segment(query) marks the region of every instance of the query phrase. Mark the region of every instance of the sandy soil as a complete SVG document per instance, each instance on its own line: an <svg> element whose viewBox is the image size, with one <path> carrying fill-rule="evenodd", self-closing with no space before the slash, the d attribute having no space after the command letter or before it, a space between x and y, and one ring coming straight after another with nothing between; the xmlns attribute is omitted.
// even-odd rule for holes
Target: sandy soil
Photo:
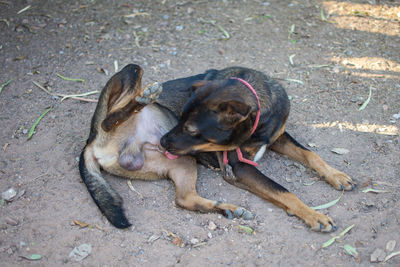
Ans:
<svg viewBox="0 0 400 267"><path fill-rule="evenodd" d="M400 78L400 3L396 1L324 1L234 0L212 1L106 1L94 0L60 1L21 1L1 0L0 5L0 85L12 79L0 92L0 193L14 187L18 195L10 201L1 200L0 209L0 266L216 266L370 266L372 252L382 250L377 258L381 261L389 254L400 250L399 176ZM247 192L227 184L218 174L199 165L198 192L207 198L226 201L246 207L257 215L252 221L229 220L217 214L202 214L183 210L174 204L174 186L166 180L152 182L134 181L132 185L137 192L131 190L126 180L109 175L108 179L124 198L126 211L133 226L124 231L112 227L99 212L79 177L77 159L89 133L89 122L96 104L49 95L36 86L34 81L53 93L68 95L100 90L113 73L128 63L140 64L145 70L144 83L167 80L203 72L207 69L238 65L255 68L281 80L291 98L292 108L287 130L300 141L315 151L333 166L351 175L359 185L355 191L345 193L337 204L323 211L334 219L339 228L334 234L313 233L297 218L288 216L280 209ZM262 158L260 169L297 195L311 207L337 199L341 193L320 180L309 186L316 176L314 172L272 152ZM90 244L92 249L90 255L79 262L69 255L71 251L82 244ZM322 244L354 223L353 229L327 248L321 248ZM50 106L51 111L44 116L31 139L27 140L29 130L39 116ZM387 260L387 266L400 266L400 255ZM84 79L85 83L62 80L56 73L69 77ZM344 249L345 244L357 249L358 256L352 257ZM383 193L363 193L367 187L387 191ZM346 148L348 153L341 155L330 152L335 148ZM244 225L255 230L250 235L238 227ZM385 247L391 239L397 242L393 249ZM364 110L358 110L367 99L371 89L371 96ZM36 253L42 258L33 262L28 259ZM74 220L91 225L83 228L75 224ZM92 95L85 98L96 99L98 95Z"/></svg>

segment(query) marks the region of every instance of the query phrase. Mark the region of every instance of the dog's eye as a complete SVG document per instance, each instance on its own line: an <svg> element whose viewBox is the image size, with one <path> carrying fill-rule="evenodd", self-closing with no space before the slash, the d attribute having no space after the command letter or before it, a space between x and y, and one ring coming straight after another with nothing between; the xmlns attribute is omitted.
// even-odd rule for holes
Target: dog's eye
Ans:
<svg viewBox="0 0 400 267"><path fill-rule="evenodd" d="M189 124L186 124L184 127L184 131L188 133L189 135L194 136L198 135L199 133L199 131L197 127L193 125Z"/></svg>

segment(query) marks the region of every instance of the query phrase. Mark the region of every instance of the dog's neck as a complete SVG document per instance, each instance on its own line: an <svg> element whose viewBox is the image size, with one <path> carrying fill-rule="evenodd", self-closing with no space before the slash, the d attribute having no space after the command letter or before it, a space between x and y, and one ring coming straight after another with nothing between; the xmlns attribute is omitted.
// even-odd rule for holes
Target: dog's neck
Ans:
<svg viewBox="0 0 400 267"><path fill-rule="evenodd" d="M255 131L258 125L261 111L261 108L259 98L256 91L255 90L248 82L240 78L234 77L229 78L233 79L238 81L245 85L249 90L253 93L257 100L258 109L254 123L250 135L252 135ZM244 162L250 165L257 166L259 165L255 162L248 159L244 158L240 149L240 147L237 147L236 150L237 155L240 162ZM228 164L227 150L223 151L223 160L224 166Z"/></svg>

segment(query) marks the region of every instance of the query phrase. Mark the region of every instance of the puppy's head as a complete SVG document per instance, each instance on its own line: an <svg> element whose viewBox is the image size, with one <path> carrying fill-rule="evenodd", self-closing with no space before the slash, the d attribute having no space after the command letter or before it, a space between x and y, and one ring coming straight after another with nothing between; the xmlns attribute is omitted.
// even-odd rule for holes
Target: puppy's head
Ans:
<svg viewBox="0 0 400 267"><path fill-rule="evenodd" d="M183 108L182 114L177 126L161 138L161 144L166 150L176 155L191 154L198 152L217 151L232 150L249 138L253 124L253 116L257 111L257 105L248 101L248 90L235 80L219 80L215 81L200 81L192 85L192 94L186 103Z"/></svg>

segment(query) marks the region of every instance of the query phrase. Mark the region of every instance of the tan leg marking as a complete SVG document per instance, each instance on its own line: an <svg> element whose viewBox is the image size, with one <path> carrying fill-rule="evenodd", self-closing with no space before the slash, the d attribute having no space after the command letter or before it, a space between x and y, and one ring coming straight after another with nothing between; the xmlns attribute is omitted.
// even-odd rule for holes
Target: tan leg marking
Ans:
<svg viewBox="0 0 400 267"><path fill-rule="evenodd" d="M242 163L238 163L233 167L234 171L235 177L229 177L228 182L234 185L247 190L268 201L285 210L290 215L295 215L301 219L314 230L317 231L328 232L336 230L336 227L332 219L327 216L312 209L305 204L294 194L289 192L284 188L264 175L253 166Z"/></svg>
<svg viewBox="0 0 400 267"><path fill-rule="evenodd" d="M283 134L270 146L272 150L287 156L300 162L307 166L311 167L313 169L324 179L335 188L339 190L352 190L355 186L355 184L349 176L342 172L337 170L329 165L321 158L315 153L311 151L304 149L293 142L287 135Z"/></svg>
<svg viewBox="0 0 400 267"><path fill-rule="evenodd" d="M253 215L248 211L236 205L210 200L199 196L196 190L197 172L197 166L195 160L189 157L180 157L180 158L172 161L167 159L171 165L168 172L168 177L174 182L176 189L176 203L182 207L189 210L205 212L218 212L224 214L229 218L233 216L238 217L242 217L246 219L252 219Z"/></svg>

